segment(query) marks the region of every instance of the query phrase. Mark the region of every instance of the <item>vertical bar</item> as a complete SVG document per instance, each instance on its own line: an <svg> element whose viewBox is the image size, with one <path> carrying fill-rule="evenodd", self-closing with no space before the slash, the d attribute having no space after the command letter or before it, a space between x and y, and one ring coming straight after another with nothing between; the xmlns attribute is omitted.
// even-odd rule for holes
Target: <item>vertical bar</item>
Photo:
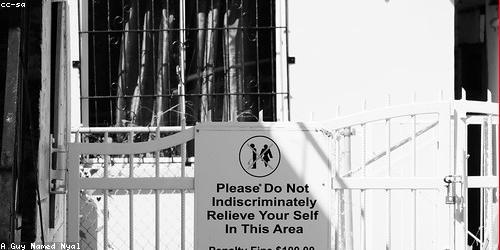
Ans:
<svg viewBox="0 0 500 250"><path fill-rule="evenodd" d="M480 135L480 144L481 142L480 151L480 176L486 176L486 155L487 147L486 143L487 131L485 131L487 128L486 123L484 119L480 125L481 134ZM486 191L484 188L480 188L480 212L479 219L480 217L479 224L480 224L479 229L479 238L480 242L479 243L482 249L485 241L485 210L487 210L485 204L485 199Z"/></svg>
<svg viewBox="0 0 500 250"><path fill-rule="evenodd" d="M463 194L463 220L464 222L462 226L460 224L457 220L454 220L456 233L455 234L455 239L460 239L460 236L462 236L463 240L461 243L462 247L455 246L458 249L465 249L468 244L467 236L468 228L468 179L464 177L463 190L462 188ZM462 138L462 144L459 146L461 150L460 155L461 160L463 169L462 170L463 176L468 177L468 164L467 160L468 156L467 143L468 145L467 134L467 127L465 119L461 119L460 123L461 129L458 131L461 132L458 136L458 138ZM465 113L461 113L465 118ZM456 235L460 233L463 235Z"/></svg>
<svg viewBox="0 0 500 250"><path fill-rule="evenodd" d="M185 67L185 41L186 37L185 28L185 0L181 0L179 8L180 24L180 39L181 43L180 64L180 80L179 87L180 101L179 100L180 107L180 113L181 118L180 120L181 130L184 130L186 125L185 110L185 91L184 87ZM185 250L185 190L181 190L181 250ZM185 177L186 146L184 142L181 146L181 177Z"/></svg>
<svg viewBox="0 0 500 250"><path fill-rule="evenodd" d="M367 242L367 233L366 210L366 194L367 190L365 189L361 189L361 242L361 246L363 250L366 250ZM363 177L366 177L366 131L367 131L366 127L366 123L362 123L364 124L361 124L362 132L362 156L361 154L362 159L361 159L363 170ZM366 99L363 104L362 111L366 111Z"/></svg>
<svg viewBox="0 0 500 250"><path fill-rule="evenodd" d="M162 113L161 112L161 104L157 105L162 101L160 96L164 93L158 93L157 88L158 88L157 77L158 72L157 68L162 66L161 65L157 65L158 61L157 60L163 56L156 51L156 46L155 37L161 37L158 32L154 31L147 31L151 33L151 37L153 52L152 60L153 70L152 69L153 83L154 87L153 88L154 97L152 97L153 109L151 123L151 125L154 125L153 121L155 121L154 117L156 116L156 120L157 126L160 126L159 123L160 120L158 114ZM150 29L155 29L162 29L161 25L157 28L156 28L155 23L155 16L156 18L155 9L155 4L154 0L151 0L151 24ZM161 42L158 38L159 46L161 46ZM157 108L155 114L154 112L155 108ZM159 22L161 23L161 18Z"/></svg>
<svg viewBox="0 0 500 250"><path fill-rule="evenodd" d="M108 70L108 84L109 88L108 95L112 96L113 95L112 90L112 79L111 72L112 68L111 63L111 36L109 31L111 31L110 20L110 14L111 16L110 7L110 0L107 0L107 39L108 67L107 72ZM109 100L109 120L112 121L113 115L113 100L116 100L111 98Z"/></svg>
<svg viewBox="0 0 500 250"><path fill-rule="evenodd" d="M160 190L155 190L155 249L158 250L160 249L160 196ZM159 166L160 158L160 151L156 151L155 154L155 176L156 178L160 177L160 170ZM156 129L156 140L160 139L161 134L160 133L159 124Z"/></svg>
<svg viewBox="0 0 500 250"><path fill-rule="evenodd" d="M97 88L98 84L97 81L96 54L96 33L95 33L91 35L92 39L92 48L93 54L92 52L93 67L92 71L93 75L93 96L98 96ZM99 116L97 115L99 110L98 109L99 105L98 104L100 99L93 99L94 101L94 112L93 110L94 123L100 125L98 118ZM95 7L96 1L92 1L92 31L96 31L96 23L95 14L96 10Z"/></svg>
<svg viewBox="0 0 500 250"><path fill-rule="evenodd" d="M483 223L482 232L483 239L480 241L488 246L484 249L493 250L493 227L492 229L493 221L493 216L492 212L493 206L493 201L492 197L493 193L493 189L489 188L480 189L482 193L481 197L484 208L480 210L485 212L481 218L481 222ZM492 118L491 114L487 114L489 115L484 119L482 126L482 134L484 130L484 134L481 139L483 140L482 145L484 145L482 149L482 162L484 162L482 165L483 169L482 170L484 176L489 176L493 175L492 162L492 123ZM489 89L487 92L487 103L491 103L491 92Z"/></svg>
<svg viewBox="0 0 500 250"><path fill-rule="evenodd" d="M273 19L273 10L276 14L276 10L277 0L273 0L275 1L269 1L270 16L269 17L270 22L270 26L274 26L276 28L271 29L270 36L271 54L270 59L271 57L271 91L275 93L277 92L276 84L277 84L276 78L275 67L277 66L275 63L275 58L277 54L276 47L275 38L277 29L276 26L276 18ZM272 121L277 121L277 112L276 114L277 108L277 94L273 94L275 95L271 95L271 100L273 109L272 118L273 116Z"/></svg>
<svg viewBox="0 0 500 250"><path fill-rule="evenodd" d="M107 189L102 193L104 194L103 201L103 217L104 221L103 226L103 249L106 250L108 246L108 191ZM103 178L107 178L108 176L109 156L110 155L104 155L104 174ZM104 143L108 143L109 133L110 132L105 132L104 135Z"/></svg>
<svg viewBox="0 0 500 250"><path fill-rule="evenodd" d="M88 38L89 34L85 32L80 32L80 47L81 69L81 73L80 77L81 85L81 119L83 126L89 127L89 98L88 100L89 92L89 59ZM88 31L88 0L82 0L80 3L79 19L80 25L80 31Z"/></svg>
<svg viewBox="0 0 500 250"><path fill-rule="evenodd" d="M412 115L411 118L411 133L412 147L411 151L412 159L412 176L416 178L417 160L417 152L416 147L417 149L416 136L416 115ZM411 238L412 236L412 242L413 250L417 250L417 192L416 188L411 190L413 200L412 209L412 233Z"/></svg>
<svg viewBox="0 0 500 250"><path fill-rule="evenodd" d="M249 26L244 20L245 4L244 6L245 1L241 1L241 6L239 16L240 14L240 27L243 27L240 29L240 33L241 55L240 53L241 76L238 76L240 80L238 84L242 88L238 88L239 93L237 93L238 106L242 106L241 107L238 111L239 112L246 109L243 107L244 103L243 99L247 96L242 94L246 92L245 85L246 85L245 80L245 55L244 32L249 30L247 28ZM257 70L258 68L258 63L256 66ZM235 53L237 54L237 47ZM257 109L257 112L259 112L259 109ZM237 36L237 34L235 38L236 40ZM236 46L236 41L235 43L235 48ZM257 81L258 83L258 78Z"/></svg>
<svg viewBox="0 0 500 250"><path fill-rule="evenodd" d="M452 223L452 227L450 230L454 234L452 239L454 244L450 247L459 250L467 249L468 245L468 221L468 182L467 178L468 174L467 167L467 134L466 113L458 108L453 108L454 136L453 141L455 142L454 149L454 169L444 169L442 173L445 174L446 172L464 176L462 188L462 203L457 205L462 206L455 209L463 209L462 216L463 217L455 219L453 211L456 207L451 207L450 216L449 216ZM441 111L440 116L440 130L444 130L444 126L441 123L444 118L441 118L442 115L450 115L442 112ZM466 93L464 89L462 89L461 97L461 101L466 101ZM440 158L444 159L444 155Z"/></svg>
<svg viewBox="0 0 500 250"><path fill-rule="evenodd" d="M69 158L68 175L68 182L71 185L67 185L68 189L68 197L67 204L68 208L67 213L67 242L79 242L80 219L79 216L80 189L79 170L79 156L76 151L72 146L76 144L69 144L68 149L69 147L68 160Z"/></svg>
<svg viewBox="0 0 500 250"><path fill-rule="evenodd" d="M453 229L455 220L454 211L454 207L447 204L442 200L447 196L445 185L433 192L437 195L435 209L433 212L434 223L434 229L435 233L432 247L436 248L437 246L452 249L461 249L455 247L456 240L453 239L455 233ZM450 110L451 106L448 102L439 104L436 108L438 117L437 142L437 161L435 170L433 174L438 178L442 178L453 173L451 161L451 145L451 126L450 119L451 115ZM442 92L440 97L443 98Z"/></svg>
<svg viewBox="0 0 500 250"><path fill-rule="evenodd" d="M258 19L259 13L259 9L258 0L256 0L255 3L255 25L256 25L255 29L256 35L255 39L256 39L256 62L257 68L256 66L257 74L256 76L257 80L257 110L260 111L261 107L261 101L260 88L261 90L260 83L260 70L261 64L260 66L259 39L259 17Z"/></svg>
<svg viewBox="0 0 500 250"><path fill-rule="evenodd" d="M228 34L229 30L226 26L226 21L224 21L223 38L223 44L222 48L223 54L223 64L224 86L223 107L222 121L229 121L230 119L229 111L230 109L230 96L226 94L230 93L229 88L229 77L228 48L224 45L228 44ZM224 20L228 19L227 18L228 12L228 0L226 0L225 3L225 9Z"/></svg>
<svg viewBox="0 0 500 250"><path fill-rule="evenodd" d="M340 198L339 202L340 204L340 213L341 235L339 248L345 250L353 250L353 233L352 212L353 208L352 203L352 191L347 188L343 189L339 192ZM339 146L340 148L340 162L339 173L343 175L350 172L351 168L351 129L350 127L342 128L340 133L342 142Z"/></svg>
<svg viewBox="0 0 500 250"><path fill-rule="evenodd" d="M287 121L288 119L286 99L287 98L286 91L286 64L285 35L286 29L283 28L285 24L284 15L285 11L284 0L275 0L274 13L274 26L276 26L274 36L272 36L272 45L274 48L274 56L272 56L272 63L275 67L273 67L275 83L274 91L276 92L275 112L277 117L275 121ZM271 9L271 18L273 13Z"/></svg>
<svg viewBox="0 0 500 250"><path fill-rule="evenodd" d="M286 71L287 91L287 101L288 117L288 121L291 121L290 106L290 98L291 100L290 93L290 86L289 67L288 59L289 55L289 46L288 26L289 22L288 17L288 0L285 0L285 27L286 47Z"/></svg>
<svg viewBox="0 0 500 250"><path fill-rule="evenodd" d="M486 197L486 201L485 205L487 209L486 213L485 224L487 230L486 235L487 235L488 247L489 250L493 250L494 243L493 238L494 240L494 226L493 228L494 222L493 201L494 189L492 188L485 189ZM493 115L489 114L486 120L486 147L485 151L486 155L486 173L484 173L488 176L493 176L493 172L492 143L492 116Z"/></svg>
<svg viewBox="0 0 500 250"><path fill-rule="evenodd" d="M335 244L336 250L340 248L341 249L343 245L342 240L343 234L341 222L342 223L341 215L342 217L341 206L342 200L341 193L344 191L341 189L335 189L335 193L336 209L335 217L337 221L336 220L335 227ZM339 168L340 164L340 153L339 138L336 139L335 148L335 178L339 177L342 173L341 174ZM336 134L340 134L340 129L337 129L339 130L335 130Z"/></svg>
<svg viewBox="0 0 500 250"><path fill-rule="evenodd" d="M134 212L133 207L134 209L133 195L133 191L134 190L130 189L128 190L129 194L129 244L130 250L134 250L134 225L133 221L134 217L133 216ZM129 178L134 178L134 170L133 172L134 164L134 155L130 153L129 158ZM129 135L129 139L128 143L133 143L134 137L134 132L130 130Z"/></svg>
<svg viewBox="0 0 500 250"><path fill-rule="evenodd" d="M391 177L392 173L391 172L392 168L391 167L391 120L390 118L385 120L385 127L387 139L386 142L386 146L387 166L388 170L387 177ZM391 234L392 228L391 229L392 220L391 216L392 212L392 206L391 208L392 200L392 195L391 190L387 189L386 188L387 196L387 207L388 205L387 214L388 221L387 230L387 237L386 248L387 250L392 248L391 244L392 236ZM390 106L390 96L388 96L388 106Z"/></svg>

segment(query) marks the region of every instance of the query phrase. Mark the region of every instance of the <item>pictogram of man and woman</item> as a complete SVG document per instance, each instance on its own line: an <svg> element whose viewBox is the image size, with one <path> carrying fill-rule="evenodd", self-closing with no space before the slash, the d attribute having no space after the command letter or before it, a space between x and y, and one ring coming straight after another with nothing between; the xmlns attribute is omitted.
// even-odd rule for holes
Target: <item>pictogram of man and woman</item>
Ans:
<svg viewBox="0 0 500 250"><path fill-rule="evenodd" d="M259 155L254 143L247 145L251 148L252 152L252 160L248 165L250 169L256 169L257 167L257 161L260 160L264 163L264 166L273 169L273 168L269 163L269 162L273 156L271 151L271 147L270 147L266 144L265 143Z"/></svg>

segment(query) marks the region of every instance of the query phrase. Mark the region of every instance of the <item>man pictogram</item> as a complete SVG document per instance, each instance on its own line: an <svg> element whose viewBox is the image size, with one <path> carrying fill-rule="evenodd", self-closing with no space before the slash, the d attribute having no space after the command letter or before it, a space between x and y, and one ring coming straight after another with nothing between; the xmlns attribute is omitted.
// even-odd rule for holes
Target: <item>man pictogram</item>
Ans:
<svg viewBox="0 0 500 250"><path fill-rule="evenodd" d="M256 169L257 155L257 149L256 149L254 144L250 144L250 146L252 150L252 158L253 164L251 168L254 169Z"/></svg>
<svg viewBox="0 0 500 250"><path fill-rule="evenodd" d="M268 167L269 167L268 161L269 162L271 157L272 159L273 157L271 151L267 144L266 143L261 151L260 155L262 160L263 160L265 166Z"/></svg>

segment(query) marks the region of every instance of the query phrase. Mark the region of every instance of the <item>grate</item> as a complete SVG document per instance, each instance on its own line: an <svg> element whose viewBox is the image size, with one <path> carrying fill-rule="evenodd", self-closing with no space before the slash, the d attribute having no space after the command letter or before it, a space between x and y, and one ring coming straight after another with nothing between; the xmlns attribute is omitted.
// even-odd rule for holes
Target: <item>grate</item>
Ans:
<svg viewBox="0 0 500 250"><path fill-rule="evenodd" d="M286 55L286 39L287 33L285 0L201 0L193 1L153 0L144 1L132 0L80 0L80 51L82 60L81 99L83 125L89 126L171 126L180 124L180 106L185 105L187 124L193 124L199 121L275 121L284 114L277 114L288 94L286 74L287 70ZM185 86L185 93L178 91L179 84ZM185 96L185 102L179 98Z"/></svg>

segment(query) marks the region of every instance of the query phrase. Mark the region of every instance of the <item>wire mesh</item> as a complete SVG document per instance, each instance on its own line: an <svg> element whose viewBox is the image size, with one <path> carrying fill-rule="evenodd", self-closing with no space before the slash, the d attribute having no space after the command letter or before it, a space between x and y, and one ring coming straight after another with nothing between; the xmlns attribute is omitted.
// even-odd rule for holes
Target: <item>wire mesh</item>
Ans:
<svg viewBox="0 0 500 250"><path fill-rule="evenodd" d="M129 212L130 214L129 205L130 194L128 190L108 190L107 201L107 209L104 204L104 194L105 190L85 190L81 192L80 225L80 242L83 249L103 249L105 242L104 238L105 230L107 230L107 249L130 249L130 239L129 241L130 230L134 231L133 249L155 249L155 223L157 223L155 213L155 190L138 190L134 192L134 209L133 213L134 219L133 228L130 227ZM174 191L159 190L159 229L160 227L159 249L180 249L181 243L179 235L181 230L181 197L180 192ZM193 231L194 231L193 224L194 204L193 193L186 194L186 210L187 208L186 232L188 236L185 243L187 249L193 249L194 244ZM107 228L104 227L104 213L108 215Z"/></svg>

